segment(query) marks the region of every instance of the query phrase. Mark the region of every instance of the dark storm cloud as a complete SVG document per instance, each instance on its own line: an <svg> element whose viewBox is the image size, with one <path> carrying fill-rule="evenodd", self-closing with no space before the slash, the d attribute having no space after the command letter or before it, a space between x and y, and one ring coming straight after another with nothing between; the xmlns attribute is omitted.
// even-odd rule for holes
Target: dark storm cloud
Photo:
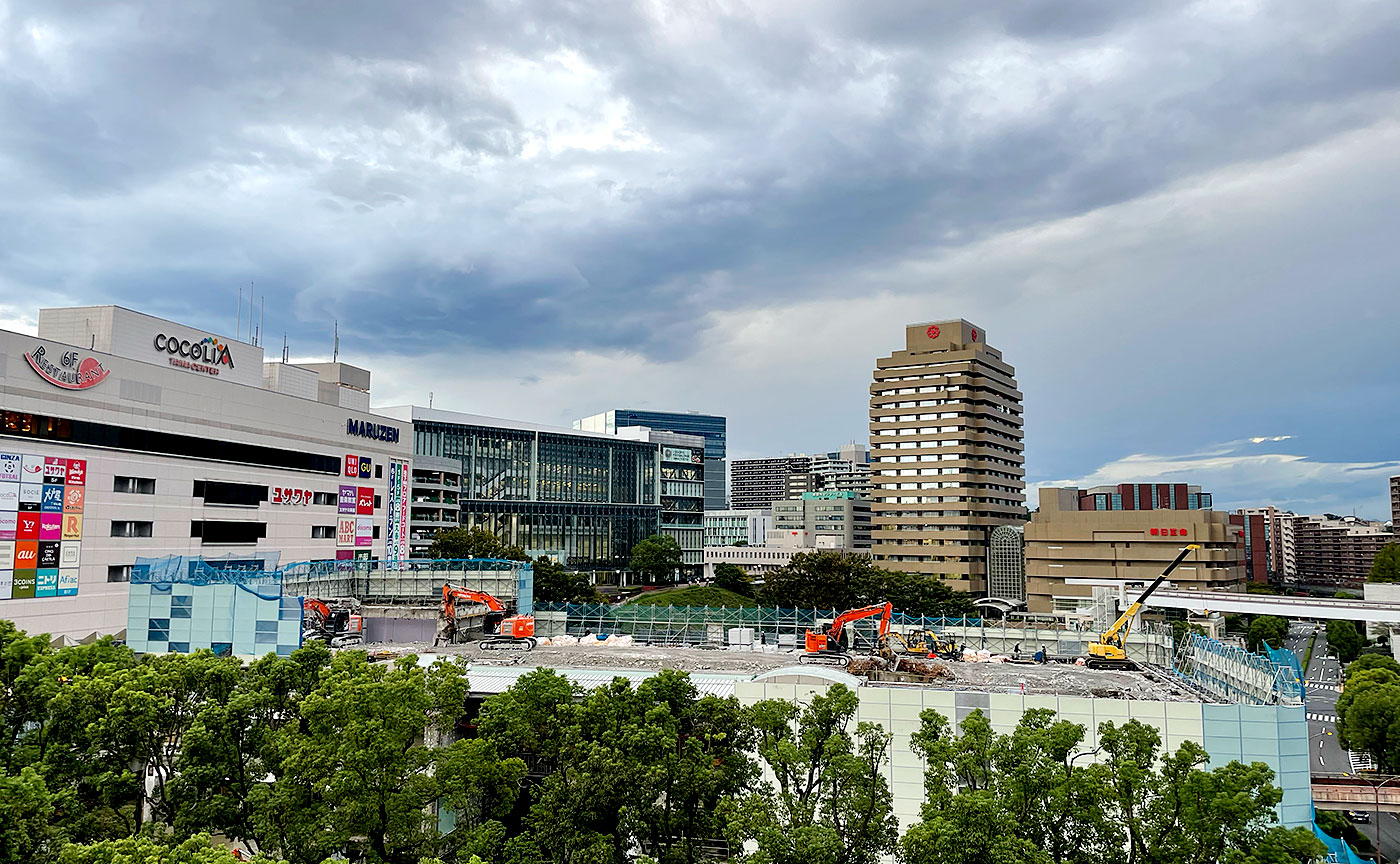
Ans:
<svg viewBox="0 0 1400 864"><path fill-rule="evenodd" d="M147 302L121 293L130 282L157 286L170 266L153 236L227 249L208 269L210 289L261 278L296 296L296 312L318 314L354 297L353 333L406 348L424 336L461 335L457 317L470 317L479 345L524 345L544 331L580 347L626 346L673 353L669 332L701 311L810 291L801 275L1076 213L1137 196L1219 163L1268 157L1375 118L1366 95L1396 86L1397 15L1387 6L1356 7L1350 17L1285 3L1247 21L1203 20L1198 5L1097 3L947 3L927 8L831 3L757 7L754 16L729 14L719 5L535 4L160 3L103 5L11 3L0 39L0 176L25 192L0 205L0 226L27 248L0 248L0 263L23 259L24 280ZM588 68L586 92L565 93L563 106L539 109L529 85L501 86L512 66L558 63L562 51ZM639 148L551 146L566 121L601 124L608 99L622 106L622 126L646 140ZM126 204L81 217L112 237L45 254L86 200ZM718 271L753 273L722 287L706 277ZM105 242L146 251L113 260ZM75 285L72 265L91 256L91 270Z"/></svg>

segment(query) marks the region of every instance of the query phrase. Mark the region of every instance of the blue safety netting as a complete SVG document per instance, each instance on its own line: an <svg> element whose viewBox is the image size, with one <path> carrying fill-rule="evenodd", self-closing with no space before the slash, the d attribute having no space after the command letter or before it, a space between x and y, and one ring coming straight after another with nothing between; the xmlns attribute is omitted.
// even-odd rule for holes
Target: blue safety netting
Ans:
<svg viewBox="0 0 1400 864"><path fill-rule="evenodd" d="M1277 665L1292 669L1297 679L1299 688L1306 699L1306 692L1305 681L1302 667L1296 653L1288 649L1275 649L1264 642L1263 646L1270 661Z"/></svg>
<svg viewBox="0 0 1400 864"><path fill-rule="evenodd" d="M1326 861L1341 864L1370 864L1357 855L1344 840L1332 837L1321 830L1314 821L1312 826L1315 835L1328 849Z"/></svg>

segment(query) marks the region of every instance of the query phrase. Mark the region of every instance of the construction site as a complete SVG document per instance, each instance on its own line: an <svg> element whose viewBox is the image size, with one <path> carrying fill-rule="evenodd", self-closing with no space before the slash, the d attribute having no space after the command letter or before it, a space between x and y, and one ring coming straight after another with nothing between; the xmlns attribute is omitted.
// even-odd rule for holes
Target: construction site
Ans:
<svg viewBox="0 0 1400 864"><path fill-rule="evenodd" d="M309 641L322 641L335 650L367 650L372 661L412 657L425 666L446 658L465 660L473 700L503 692L534 669L551 668L586 690L621 678L635 684L665 669L685 671L699 691L749 705L769 698L801 703L839 683L858 695L858 720L877 723L892 737L887 774L900 820L915 820L923 797L921 761L910 746L923 712L932 708L956 724L979 710L999 733L1011 731L1029 709L1047 709L1083 727L1085 752L1094 751L1102 724L1135 720L1156 728L1169 751L1190 740L1204 746L1214 765L1237 760L1269 764L1284 795L1278 814L1286 825L1309 825L1312 817L1304 694L1297 667L1196 634L1177 643L1168 627L1142 624L1138 613L1161 578L1115 616L1078 629L1026 620L941 619L900 614L887 602L849 610L534 603L529 563L473 560L426 562L323 562L256 574L180 563L131 584L134 623L179 605L189 611L178 632L172 619L167 643L254 657L271 649L282 655ZM138 650L175 650L151 639ZM217 629L230 618L231 637Z"/></svg>

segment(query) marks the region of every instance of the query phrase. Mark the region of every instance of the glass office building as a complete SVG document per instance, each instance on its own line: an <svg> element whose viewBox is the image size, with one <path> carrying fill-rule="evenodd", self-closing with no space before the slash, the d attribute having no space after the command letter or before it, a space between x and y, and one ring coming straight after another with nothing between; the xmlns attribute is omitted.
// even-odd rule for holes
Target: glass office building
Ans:
<svg viewBox="0 0 1400 864"><path fill-rule="evenodd" d="M671 412L625 409L617 409L589 416L573 423L575 429L614 435L619 428L634 427L646 427L658 431L701 436L705 442L704 483L705 481L705 511L727 509L726 462L727 433L725 417L691 412Z"/></svg>
<svg viewBox="0 0 1400 864"><path fill-rule="evenodd" d="M413 422L415 456L460 463L460 489L457 497L459 525L486 528L508 544L517 545L534 555L555 554L571 567L583 569L619 569L627 566L633 545L660 530L657 444L453 412L413 407L388 409L383 413Z"/></svg>

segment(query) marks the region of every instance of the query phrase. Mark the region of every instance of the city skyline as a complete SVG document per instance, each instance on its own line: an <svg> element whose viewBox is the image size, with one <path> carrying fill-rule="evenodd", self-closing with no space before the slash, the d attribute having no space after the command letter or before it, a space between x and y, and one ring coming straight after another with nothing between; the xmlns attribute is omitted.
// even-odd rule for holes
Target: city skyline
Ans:
<svg viewBox="0 0 1400 864"><path fill-rule="evenodd" d="M9 3L0 24L0 109L27 122L6 124L0 216L0 326L33 332L37 307L113 302L232 336L237 294L268 296L263 342L274 354L286 330L294 357L328 358L337 319L342 359L376 370L376 405L414 403L561 425L616 405L727 416L732 459L824 450L866 436L869 374L906 322L951 318L979 321L1016 370L1024 397L1028 497L1042 486L1177 481L1213 488L1220 508L1257 505L1389 519L1388 476L1400 473L1392 430L1400 421L1392 327L1400 301L1390 282L1400 263L1389 229L1400 216L1400 75L1389 61L1400 20L1393 5L1123 8L1115 3L1045 14L988 6L906 18L833 3L710 22L624 10L455 12L451 5L287 17L274 5L228 9L191 3L166 13Z"/></svg>

